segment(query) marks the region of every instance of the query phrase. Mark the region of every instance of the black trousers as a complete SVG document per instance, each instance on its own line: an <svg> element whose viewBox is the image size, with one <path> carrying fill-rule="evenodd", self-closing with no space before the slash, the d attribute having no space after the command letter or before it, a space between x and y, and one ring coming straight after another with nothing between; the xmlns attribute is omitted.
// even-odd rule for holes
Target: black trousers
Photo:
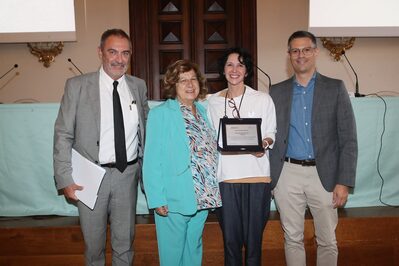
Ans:
<svg viewBox="0 0 399 266"><path fill-rule="evenodd" d="M263 232L269 217L271 197L271 187L270 183L226 183L219 183L222 200L222 207L217 209L216 212L223 234L225 262L225 266L239 266L243 264L242 252L242 248L245 247L245 265L250 266L261 266L262 242Z"/></svg>

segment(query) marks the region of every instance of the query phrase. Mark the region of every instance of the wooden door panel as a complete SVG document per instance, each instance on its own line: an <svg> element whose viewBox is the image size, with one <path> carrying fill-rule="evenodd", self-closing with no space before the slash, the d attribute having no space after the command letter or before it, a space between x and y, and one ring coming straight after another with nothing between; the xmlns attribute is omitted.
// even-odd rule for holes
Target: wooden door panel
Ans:
<svg viewBox="0 0 399 266"><path fill-rule="evenodd" d="M190 59L198 64L202 73L207 77L209 91L213 93L225 87L224 81L219 77L217 66L217 60L223 53L225 49L234 46L242 46L249 50L256 59L256 0L150 0L146 1L138 0L130 0L130 32L133 44L132 67L132 74L146 80L149 91L148 93L149 99L162 99L162 79L168 65L179 59ZM254 26L247 32L247 23ZM241 9L245 5L245 10Z"/></svg>

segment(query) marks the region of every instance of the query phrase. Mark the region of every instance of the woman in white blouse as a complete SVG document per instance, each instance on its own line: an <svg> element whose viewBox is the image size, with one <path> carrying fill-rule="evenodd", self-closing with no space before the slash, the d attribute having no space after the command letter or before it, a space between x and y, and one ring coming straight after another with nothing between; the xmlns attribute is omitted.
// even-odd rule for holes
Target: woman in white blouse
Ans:
<svg viewBox="0 0 399 266"><path fill-rule="evenodd" d="M262 241L263 231L266 225L270 212L271 190L270 166L268 155L268 149L272 148L276 130L276 122L275 109L272 99L267 93L254 90L245 84L246 80L250 78L253 73L253 63L250 55L243 48L230 48L219 60L219 73L227 80L228 88L216 93L209 97L208 108L208 115L215 129L219 128L220 119L224 117L233 118L262 118L261 131L265 152L249 153L220 153L217 176L219 183L223 206L216 211L223 234L224 241L225 265L242 265L242 248L245 247L245 265L261 265ZM222 146L221 137L218 141Z"/></svg>

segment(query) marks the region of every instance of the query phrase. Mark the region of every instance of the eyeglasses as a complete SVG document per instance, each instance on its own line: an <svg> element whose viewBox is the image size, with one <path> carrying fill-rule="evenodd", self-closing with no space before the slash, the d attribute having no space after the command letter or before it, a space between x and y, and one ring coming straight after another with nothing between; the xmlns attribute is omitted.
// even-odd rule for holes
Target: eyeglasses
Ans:
<svg viewBox="0 0 399 266"><path fill-rule="evenodd" d="M302 51L302 54L306 57L312 56L314 53L315 47L306 47L301 49L295 48L293 48L288 51L292 58L293 57L299 57L299 56Z"/></svg>
<svg viewBox="0 0 399 266"><path fill-rule="evenodd" d="M234 100L235 99L228 99L228 104L231 109L232 107L232 114L234 118L240 118L240 116L239 109L238 109Z"/></svg>
<svg viewBox="0 0 399 266"><path fill-rule="evenodd" d="M198 81L197 77L193 77L190 79L181 79L177 82L185 86L189 85L191 83L197 83Z"/></svg>

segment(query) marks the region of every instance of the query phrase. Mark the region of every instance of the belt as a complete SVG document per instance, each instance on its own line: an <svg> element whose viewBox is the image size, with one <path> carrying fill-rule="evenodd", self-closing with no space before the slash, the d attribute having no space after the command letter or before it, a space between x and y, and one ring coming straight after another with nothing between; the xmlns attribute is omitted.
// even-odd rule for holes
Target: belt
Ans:
<svg viewBox="0 0 399 266"><path fill-rule="evenodd" d="M286 156L285 161L288 162L304 166L315 166L316 164L315 159L309 159L303 160L299 160L287 157Z"/></svg>
<svg viewBox="0 0 399 266"><path fill-rule="evenodd" d="M115 162L111 163L101 164L102 167L115 168L116 168L116 163ZM129 162L127 162L127 165L132 165L138 162L138 157L135 158L135 159Z"/></svg>

